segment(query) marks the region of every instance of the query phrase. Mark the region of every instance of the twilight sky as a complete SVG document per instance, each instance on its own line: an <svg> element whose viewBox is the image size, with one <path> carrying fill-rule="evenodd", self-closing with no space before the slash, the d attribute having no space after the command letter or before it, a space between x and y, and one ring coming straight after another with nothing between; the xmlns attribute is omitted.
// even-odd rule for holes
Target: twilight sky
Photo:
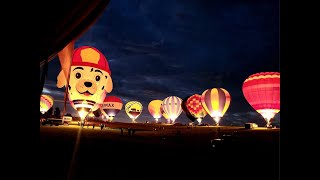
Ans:
<svg viewBox="0 0 320 180"><path fill-rule="evenodd" d="M220 125L242 125L246 122L254 122L261 126L265 124L263 118L248 103L242 94L242 83L251 74L267 71L275 71L280 72L279 47L279 0L261 0L257 1L241 0L190 0L186 1L178 0L112 0L103 14L88 31L76 41L75 48L86 45L96 47L106 56L112 73L113 91L107 95L117 96L122 99L123 104L133 100L141 102L144 107L142 114L138 117L137 121L153 120L147 108L150 101L156 99L162 100L167 97L174 95L183 99L189 95L200 94L207 89L217 87L225 88L231 94L231 103L225 115L220 121ZM49 68L43 92L53 95L55 99L54 106L63 110L63 96L65 88L60 89L56 87L56 78L60 70L60 64L57 57L49 63ZM114 121L131 122L130 118L125 114L124 107L114 119ZM183 111L176 121L186 123L191 122ZM208 114L204 119L204 123L215 124L212 119ZM77 116L76 111L68 104L67 111ZM280 127L280 113L278 113L274 124Z"/></svg>

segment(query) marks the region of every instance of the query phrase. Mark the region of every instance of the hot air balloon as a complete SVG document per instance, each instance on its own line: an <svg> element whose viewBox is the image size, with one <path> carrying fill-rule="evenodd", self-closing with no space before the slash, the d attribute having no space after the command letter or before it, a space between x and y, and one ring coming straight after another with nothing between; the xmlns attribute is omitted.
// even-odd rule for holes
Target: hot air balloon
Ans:
<svg viewBox="0 0 320 180"><path fill-rule="evenodd" d="M182 109L185 113L189 120L190 119L193 123L197 118L192 115L189 111L186 105L187 99L192 96L188 96L184 98L181 105L182 107Z"/></svg>
<svg viewBox="0 0 320 180"><path fill-rule="evenodd" d="M216 123L217 126L219 126L219 122L227 110L230 104L231 99L230 95L228 91L222 88L211 88L213 89L208 89L203 92L201 96L201 102L203 107L209 115L213 118Z"/></svg>
<svg viewBox="0 0 320 180"><path fill-rule="evenodd" d="M194 94L188 98L186 102L186 106L191 115L196 118L200 125L202 120L207 114L206 110L203 107L201 101L201 95L197 94Z"/></svg>
<svg viewBox="0 0 320 180"><path fill-rule="evenodd" d="M157 123L160 117L161 118L162 115L161 110L162 100L153 100L149 103L148 108L149 113L153 116L153 119L154 117Z"/></svg>
<svg viewBox="0 0 320 180"><path fill-rule="evenodd" d="M248 102L257 112L261 114L267 123L266 126L271 127L271 120L280 110L280 72L261 72L250 75L243 83L242 89L244 96Z"/></svg>
<svg viewBox="0 0 320 180"><path fill-rule="evenodd" d="M42 94L40 98L40 112L43 114L47 112L53 105L54 100L52 96L48 95Z"/></svg>
<svg viewBox="0 0 320 180"><path fill-rule="evenodd" d="M162 107L165 113L169 115L169 118L172 123L174 123L174 122L179 115L181 114L182 110L181 103L182 105L182 99L176 96L169 96L163 100Z"/></svg>
<svg viewBox="0 0 320 180"><path fill-rule="evenodd" d="M132 120L135 124L136 121L134 120L137 119L140 115L142 112L143 107L141 103L137 101L129 101L131 102L127 102L125 106L125 110L127 114Z"/></svg>
<svg viewBox="0 0 320 180"><path fill-rule="evenodd" d="M108 120L112 121L116 114L122 109L123 105L122 100L119 98L115 96L106 96L106 97L100 108L100 110L104 116L105 116L109 119Z"/></svg>
<svg viewBox="0 0 320 180"><path fill-rule="evenodd" d="M106 57L97 49L93 47L89 46L81 46L73 52L68 88L68 96L70 104L77 110L82 120L84 119L89 112L98 109L100 104L102 104L105 98L106 94L111 92L113 88L113 85L111 77L111 73ZM67 79L65 76L64 71L61 70L58 76L57 87L67 86Z"/></svg>

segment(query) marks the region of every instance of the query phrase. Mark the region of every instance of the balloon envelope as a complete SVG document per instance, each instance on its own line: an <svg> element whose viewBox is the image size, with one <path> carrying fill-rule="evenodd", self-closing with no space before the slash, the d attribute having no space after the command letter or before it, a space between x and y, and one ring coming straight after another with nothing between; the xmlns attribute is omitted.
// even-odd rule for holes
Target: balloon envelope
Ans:
<svg viewBox="0 0 320 180"><path fill-rule="evenodd" d="M52 96L48 95L42 94L40 98L40 112L43 114L47 112L53 105L53 100L54 100Z"/></svg>
<svg viewBox="0 0 320 180"><path fill-rule="evenodd" d="M222 88L211 88L213 89L208 89L203 92L201 96L201 102L203 107L210 116L214 119L217 124L218 126L219 124L220 118L223 117L223 116L227 110L230 104L231 99L230 95L228 91Z"/></svg>
<svg viewBox="0 0 320 180"><path fill-rule="evenodd" d="M82 111L81 117L83 117L85 112L93 111L97 110L102 103L108 91L110 93L113 87L111 77L111 73L106 57L97 49L93 47L89 46L82 46L74 50L72 58L71 70L70 75L69 81L68 92L69 101L78 112Z"/></svg>
<svg viewBox="0 0 320 180"><path fill-rule="evenodd" d="M125 106L125 110L128 116L134 121L135 121L135 119L139 117L142 112L143 107L141 103L137 101L130 101L128 102L127 102Z"/></svg>
<svg viewBox="0 0 320 180"><path fill-rule="evenodd" d="M181 103L182 105L182 99L176 96L169 96L163 100L162 106L165 113L168 114L169 118L173 123L180 114L181 114L182 110Z"/></svg>
<svg viewBox="0 0 320 180"><path fill-rule="evenodd" d="M115 96L106 96L106 97L100 108L101 112L106 116L111 118L110 121L114 117L119 113L123 106L123 103L121 99Z"/></svg>
<svg viewBox="0 0 320 180"><path fill-rule="evenodd" d="M256 111L262 115L267 122L267 126L271 125L270 124L270 119L274 117L276 113L280 111L280 72L259 72L261 73L256 73L249 76L244 82L242 88L243 93L245 98L248 102Z"/></svg>
<svg viewBox="0 0 320 180"><path fill-rule="evenodd" d="M197 94L194 94L188 98L186 102L186 106L188 110L191 114L193 116L198 119L203 119L207 114L206 110L203 107L201 101L201 95Z"/></svg>
<svg viewBox="0 0 320 180"><path fill-rule="evenodd" d="M149 113L153 116L153 119L154 117L157 121L160 117L161 118L162 115L161 110L162 100L153 100L149 103L148 108Z"/></svg>

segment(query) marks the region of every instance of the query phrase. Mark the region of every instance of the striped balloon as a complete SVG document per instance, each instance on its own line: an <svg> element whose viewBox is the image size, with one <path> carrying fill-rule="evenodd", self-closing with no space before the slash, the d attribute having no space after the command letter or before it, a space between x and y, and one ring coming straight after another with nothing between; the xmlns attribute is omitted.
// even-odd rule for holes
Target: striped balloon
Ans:
<svg viewBox="0 0 320 180"><path fill-rule="evenodd" d="M181 103L182 105L182 99L176 96L169 96L163 100L162 106L165 113L169 115L169 117L172 122L172 124L181 113L182 112L182 108Z"/></svg>
<svg viewBox="0 0 320 180"><path fill-rule="evenodd" d="M53 105L53 97L49 95L46 95L42 94L40 98L40 112L43 114L47 112Z"/></svg>
<svg viewBox="0 0 320 180"><path fill-rule="evenodd" d="M267 123L268 128L271 122L270 121L280 110L280 72L262 72L260 73L252 74L245 80L243 84L242 89L244 96L250 105L259 113L263 116Z"/></svg>
<svg viewBox="0 0 320 180"><path fill-rule="evenodd" d="M201 101L202 105L207 112L215 121L217 125L218 126L219 126L219 122L227 110L230 104L231 98L229 92L222 88L211 88L213 89L208 89L203 92L201 96Z"/></svg>

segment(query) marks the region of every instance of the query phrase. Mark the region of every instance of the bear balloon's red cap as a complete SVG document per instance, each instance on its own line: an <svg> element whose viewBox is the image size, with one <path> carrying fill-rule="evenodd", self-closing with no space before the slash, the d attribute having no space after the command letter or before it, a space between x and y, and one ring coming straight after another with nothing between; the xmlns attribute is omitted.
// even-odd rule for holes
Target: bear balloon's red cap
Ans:
<svg viewBox="0 0 320 180"><path fill-rule="evenodd" d="M88 66L97 68L105 71L109 73L109 75L111 75L111 71L110 71L108 63L106 57L97 49L93 47L89 46L82 46L74 50L73 56L72 59L72 66Z"/></svg>

